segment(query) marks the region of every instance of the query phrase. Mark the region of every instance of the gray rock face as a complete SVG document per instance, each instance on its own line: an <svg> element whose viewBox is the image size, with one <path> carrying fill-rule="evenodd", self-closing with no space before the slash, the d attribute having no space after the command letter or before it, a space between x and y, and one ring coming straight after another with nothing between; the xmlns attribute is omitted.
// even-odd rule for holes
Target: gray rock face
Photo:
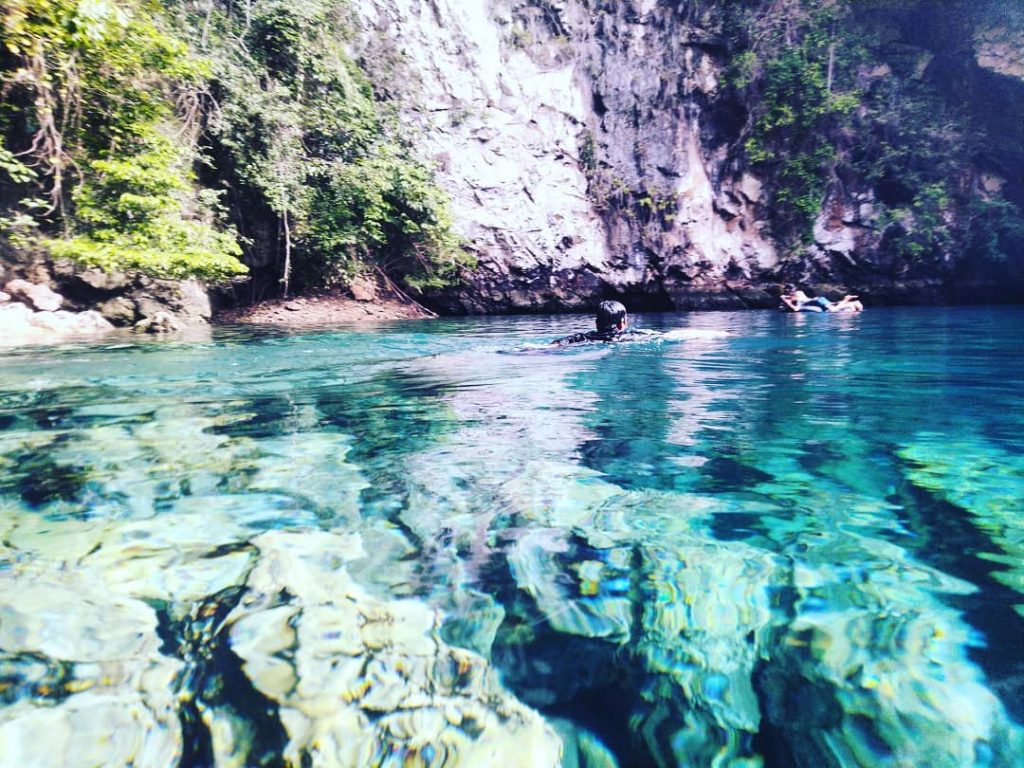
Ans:
<svg viewBox="0 0 1024 768"><path fill-rule="evenodd" d="M126 296L116 296L98 305L98 312L112 323L118 326L126 326L134 324L136 316L136 310L134 302Z"/></svg>
<svg viewBox="0 0 1024 768"><path fill-rule="evenodd" d="M106 272L65 261L52 262L41 253L11 254L5 291L0 292L0 308L13 300L38 311L31 323L19 313L17 340L14 330L15 313L7 316L7 326L0 329L9 341L38 343L50 340L54 334L89 333L114 327L134 327L141 323L148 328L177 330L207 325L212 315L210 298L204 285L195 280L182 281L157 279L136 273Z"/></svg>
<svg viewBox="0 0 1024 768"><path fill-rule="evenodd" d="M609 297L623 298L632 309L774 307L780 282L838 284L881 301L951 300L962 277L953 247L910 270L886 236L883 210L866 179L834 178L810 242L794 245L791 232L784 233L791 252L781 260L770 225L769 196L736 152L751 130L747 105L722 81L732 54L724 33L727 3L587 0L495 0L468 8L455 0L363 0L354 12L361 30L352 44L354 55L402 106L404 122L420 129L416 152L438 164L440 185L451 195L457 231L479 263L458 287L426 294L426 302L452 312L519 312L581 309ZM999 145L997 163L966 168L990 194L1020 178L1020 96L1024 73L1020 44L1024 18L1014 9L965 31L965 48L954 55L975 87L1005 106L998 115L974 113ZM944 46L909 36L899 44L917 57L915 80L925 80ZM965 85L928 83L952 103L963 102ZM900 76L880 61L860 74L869 81ZM916 11L890 3L893 20L910 25ZM953 226L953 205L944 215Z"/></svg>
<svg viewBox="0 0 1024 768"><path fill-rule="evenodd" d="M23 279L16 279L8 282L4 287L5 292L14 298L39 311L53 311L59 309L63 302L63 297L44 284L32 283Z"/></svg>
<svg viewBox="0 0 1024 768"><path fill-rule="evenodd" d="M0 305L0 345L13 345L29 343L42 343L101 333L113 330L113 326L97 311L88 311L75 313L62 310L33 312L27 305L12 302Z"/></svg>
<svg viewBox="0 0 1024 768"><path fill-rule="evenodd" d="M70 269L68 277L69 281L77 283L83 287L101 294L108 294L124 290L130 287L132 281L128 275L122 272L107 272L94 268L87 269Z"/></svg>
<svg viewBox="0 0 1024 768"><path fill-rule="evenodd" d="M602 269L608 257L600 217L587 196L587 181L579 165L579 136L589 111L584 89L578 87L575 61L553 49L536 60L523 49L510 48L511 6L507 3L467 5L448 0L427 5L411 0L376 0L358 4L370 58L383 59L373 48L383 40L401 41L405 56L402 78L382 76L405 82L404 100L414 106L408 117L422 130L420 153L438 161L441 183L451 196L459 233L480 261L469 290L452 299L452 308L468 311L523 310L580 305L600 283L591 276Z"/></svg>
<svg viewBox="0 0 1024 768"><path fill-rule="evenodd" d="M212 314L211 304L205 289L200 283L194 280L173 281L141 277L136 280L137 289L133 297L138 316L144 319L154 318L161 313L173 316L176 324L182 327L191 327L207 324Z"/></svg>
<svg viewBox="0 0 1024 768"><path fill-rule="evenodd" d="M173 315L161 310L156 310L152 316L146 316L135 324L134 330L143 333L158 334L171 333L183 330L183 326Z"/></svg>
<svg viewBox="0 0 1024 768"><path fill-rule="evenodd" d="M1020 36L1024 29L1024 17L1015 19L1009 15L1005 21L1009 22L1004 26L990 25L976 31L974 39L974 48L975 60L979 66L1005 76L1024 81L1024 52L1020 47Z"/></svg>
<svg viewBox="0 0 1024 768"><path fill-rule="evenodd" d="M420 153L438 161L441 183L452 197L457 229L480 262L461 289L429 297L454 312L529 311L582 308L605 295L628 295L647 307L745 305L743 295L726 286L725 278L740 285L777 264L774 248L762 233L759 180L725 168L725 140L710 125L704 106L717 91L722 52L699 18L655 2L586 4L576 0L539 4L499 0L485 7L440 0L427 5L411 0L375 0L358 4L366 60L384 61L387 48L400 39L404 57L400 78L393 72L372 73L401 84L401 99L410 106L406 116L421 129Z"/></svg>

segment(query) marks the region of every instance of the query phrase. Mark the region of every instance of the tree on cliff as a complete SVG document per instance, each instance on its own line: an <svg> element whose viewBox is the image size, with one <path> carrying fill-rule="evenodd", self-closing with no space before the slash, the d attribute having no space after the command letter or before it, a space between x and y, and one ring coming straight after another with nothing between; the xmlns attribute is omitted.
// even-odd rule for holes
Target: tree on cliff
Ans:
<svg viewBox="0 0 1024 768"><path fill-rule="evenodd" d="M212 2L197 11L191 3L144 0L11 0L0 9L5 45L0 60L4 108L0 111L1 224L13 246L44 245L52 254L107 269L138 269L155 275L222 280L245 271L242 256L260 275L286 293L294 275L304 287L329 284L368 269L379 269L411 286L450 281L467 261L452 233L446 197L434 186L430 169L416 160L394 117L344 50L349 33L344 5L318 0L253 0L244 4Z"/></svg>
<svg viewBox="0 0 1024 768"><path fill-rule="evenodd" d="M21 191L46 197L46 206L28 197L20 214L8 220L24 231L29 224L41 223L47 235L41 241L55 254L107 269L133 268L171 277L194 275L218 280L244 271L234 233L204 213L192 171L193 147L179 135L189 126L175 104L176 97L205 78L205 63L190 56L185 45L159 27L144 2L112 2L108 0L10 0L2 10L5 50L0 76L7 105L0 119L9 154L33 172L34 179L10 177Z"/></svg>
<svg viewBox="0 0 1024 768"><path fill-rule="evenodd" d="M793 248L811 240L811 227L829 197L842 198L858 192L875 205L868 224L878 232L878 249L904 269L923 263L942 270L956 250L967 269L998 270L1024 264L1024 218L1019 185L982 182L985 172L1012 179L1014 168L994 159L993 147L1002 146L1001 156L1024 168L1024 127L998 130L982 100L973 94L998 86L1011 94L1012 85L985 78L969 50L971 35L988 24L1005 21L1006 10L997 3L948 3L939 8L930 0L897 3L884 0L767 0L734 8L727 16L727 31L733 47L731 82L748 106L750 114L740 150L744 159L769 179L772 221L777 239Z"/></svg>
<svg viewBox="0 0 1024 768"><path fill-rule="evenodd" d="M276 217L280 234L271 280L281 279L285 291L293 270L300 285L328 285L368 269L379 269L409 285L440 284L454 279L459 268L469 262L452 233L447 198L433 183L431 169L417 160L388 103L377 98L374 86L344 50L349 31L346 6L321 0L261 0L242 9L229 5L210 8L201 24L195 17L182 26L209 31L196 43L215 62L210 87L219 108L210 114L206 148L213 163L207 177L212 184L225 188L240 230L250 232L243 211L253 199Z"/></svg>

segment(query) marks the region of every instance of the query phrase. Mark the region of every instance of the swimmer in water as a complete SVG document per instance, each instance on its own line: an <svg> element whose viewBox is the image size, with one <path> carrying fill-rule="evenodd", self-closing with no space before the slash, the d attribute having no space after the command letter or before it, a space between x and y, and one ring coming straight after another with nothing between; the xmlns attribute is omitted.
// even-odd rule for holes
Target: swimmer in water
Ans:
<svg viewBox="0 0 1024 768"><path fill-rule="evenodd" d="M580 343L630 341L659 335L652 331L627 328L628 322L627 310L624 305L617 301L604 301L599 304L595 318L597 330L563 337L553 341L552 345L563 346Z"/></svg>
<svg viewBox="0 0 1024 768"><path fill-rule="evenodd" d="M792 312L860 312L864 308L862 303L856 295L847 295L837 302L833 302L824 297L810 297L803 291L792 286L788 286L786 291L780 297L782 308Z"/></svg>

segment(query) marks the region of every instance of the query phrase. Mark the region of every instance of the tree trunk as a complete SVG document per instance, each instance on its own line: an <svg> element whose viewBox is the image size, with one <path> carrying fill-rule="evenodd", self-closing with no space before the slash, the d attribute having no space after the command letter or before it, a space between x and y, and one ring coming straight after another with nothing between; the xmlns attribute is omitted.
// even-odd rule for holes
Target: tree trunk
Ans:
<svg viewBox="0 0 1024 768"><path fill-rule="evenodd" d="M832 86L833 82L834 66L835 44L831 43L829 46L828 65L827 76L827 93L832 94Z"/></svg>
<svg viewBox="0 0 1024 768"><path fill-rule="evenodd" d="M209 29L212 13L214 9L214 4L213 0L209 0L207 5L206 14L201 33L200 47L201 51L206 49Z"/></svg>
<svg viewBox="0 0 1024 768"><path fill-rule="evenodd" d="M288 211L286 207L283 213L283 225L285 237L285 259L282 279L283 287L282 298L287 298L288 294L291 266L291 252L290 229Z"/></svg>
<svg viewBox="0 0 1024 768"><path fill-rule="evenodd" d="M834 23L830 32L830 41L828 49L827 82L827 93L831 96L832 90L834 73L835 53L835 35L836 31Z"/></svg>

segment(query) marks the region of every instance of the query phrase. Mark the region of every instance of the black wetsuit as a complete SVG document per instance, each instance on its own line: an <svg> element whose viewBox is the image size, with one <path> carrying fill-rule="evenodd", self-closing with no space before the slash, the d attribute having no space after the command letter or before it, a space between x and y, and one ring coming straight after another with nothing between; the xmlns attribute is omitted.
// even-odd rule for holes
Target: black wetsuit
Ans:
<svg viewBox="0 0 1024 768"><path fill-rule="evenodd" d="M634 341L656 335L656 332L646 330L628 329L620 331L613 329L606 329L574 334L556 340L551 344L562 346L574 344L593 342L609 342Z"/></svg>

